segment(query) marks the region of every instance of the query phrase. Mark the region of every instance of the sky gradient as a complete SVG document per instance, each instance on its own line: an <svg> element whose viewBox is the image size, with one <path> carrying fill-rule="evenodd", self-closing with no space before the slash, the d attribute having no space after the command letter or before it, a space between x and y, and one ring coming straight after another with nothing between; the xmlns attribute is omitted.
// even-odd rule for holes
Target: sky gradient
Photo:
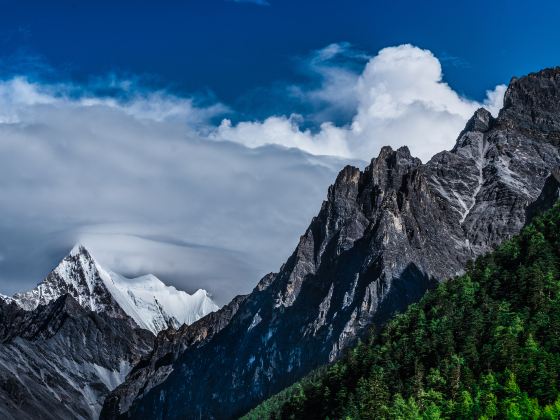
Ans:
<svg viewBox="0 0 560 420"><path fill-rule="evenodd" d="M141 76L185 94L212 92L222 102L233 104L253 90L281 81L300 82L305 81L294 60L332 43L347 42L371 54L387 46L410 43L429 50L441 59L446 79L460 94L480 100L488 87L508 82L511 76L558 64L560 33L557 28L560 6L557 2L543 1L535 8L522 1L486 1L452 2L433 0L425 2L406 1L322 0L270 0L265 7L254 3L218 0L146 1L65 1L44 2L22 1L1 1L0 30L1 59L15 62L22 56L35 56L56 69L53 79L63 76L76 80L94 78L107 73ZM249 105L243 110L251 113Z"/></svg>

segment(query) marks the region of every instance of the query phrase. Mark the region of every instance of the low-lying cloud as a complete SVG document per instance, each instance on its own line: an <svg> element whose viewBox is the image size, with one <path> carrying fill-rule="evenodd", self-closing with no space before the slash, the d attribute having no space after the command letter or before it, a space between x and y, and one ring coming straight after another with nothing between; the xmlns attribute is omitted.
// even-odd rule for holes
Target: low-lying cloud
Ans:
<svg viewBox="0 0 560 420"><path fill-rule="evenodd" d="M23 76L0 82L0 292L9 294L35 285L76 242L83 242L106 267L130 276L152 272L164 280L190 292L202 286L214 294L220 304L227 302L234 294L248 292L265 272L278 270L317 211L339 169L349 161L359 165L377 154L382 145L410 145L411 151L425 160L439 150L452 147L458 133L477 107L484 105L494 113L501 105L504 87L493 89L483 104L463 98L442 81L441 63L428 51L408 45L384 49L371 59L349 50L349 45L335 44L313 54L309 69L321 80L313 89L286 87L314 105L314 115L273 115L261 121L232 121L224 116L235 113L219 102L202 107L190 98L178 97L163 91L147 91L122 81L122 95L104 96L78 85L35 83ZM339 112L350 120L342 124L326 118ZM354 59L353 68L335 61L342 56ZM367 64L357 72L355 64L361 60Z"/></svg>

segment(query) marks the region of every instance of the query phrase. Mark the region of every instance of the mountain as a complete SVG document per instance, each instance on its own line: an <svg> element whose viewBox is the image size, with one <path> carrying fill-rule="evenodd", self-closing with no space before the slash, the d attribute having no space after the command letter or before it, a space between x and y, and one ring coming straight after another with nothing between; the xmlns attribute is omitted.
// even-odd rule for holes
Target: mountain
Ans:
<svg viewBox="0 0 560 420"><path fill-rule="evenodd" d="M551 173L560 166L560 67L512 80L505 94L504 107L496 119L483 109L477 110L459 136L453 149L439 153L424 165L404 147L394 150L387 146L363 171L349 165L340 172L319 212L301 238L295 251L277 273L266 275L243 301L227 325L195 346L185 345L170 358L154 352L148 366L167 365L163 379L153 380L158 371L148 368L145 375L132 375L108 397L103 417L144 418L229 418L245 413L259 402L289 385L317 367L335 360L373 326L381 326L396 312L402 311L443 280L462 274L467 262L490 251L503 241L518 233L527 221L529 207L540 198Z"/></svg>
<svg viewBox="0 0 560 420"><path fill-rule="evenodd" d="M12 297L0 296L0 417L10 419L40 418L55 419L68 418L97 419L107 394L123 381L132 368L149 355L154 348L155 334L168 328L167 335L176 328L183 328L208 314L212 315L218 308L203 289L191 295L168 286L152 275L129 279L103 269L83 246L77 245L37 287L30 291L16 294Z"/></svg>
<svg viewBox="0 0 560 420"><path fill-rule="evenodd" d="M0 417L4 419L97 419L103 402L108 393L121 383L134 365L151 350L154 338L150 332L133 327L125 317L114 317L102 312L88 311L69 293L31 310L24 310L12 300L0 299Z"/></svg>
<svg viewBox="0 0 560 420"><path fill-rule="evenodd" d="M189 324L218 309L206 291L200 289L192 295L166 285L153 275L148 275L132 279L128 279L115 273L104 270L94 259L84 246L76 245L54 270L33 290L14 295L13 300L25 310L32 310L69 293L84 309L99 313L103 313L111 317L128 320L135 326L146 329L155 334L169 327L177 328L184 323Z"/></svg>
<svg viewBox="0 0 560 420"><path fill-rule="evenodd" d="M262 404L247 415L245 419L284 418L422 419L427 418L471 419L480 418L556 419L560 417L560 391L558 387L560 376L560 336L557 331L560 324L560 203L550 211L538 218L518 236L499 247L496 252L478 259L462 277L442 284L403 314L390 321L380 333L348 352L342 360L313 374Z"/></svg>
<svg viewBox="0 0 560 420"><path fill-rule="evenodd" d="M132 279L125 278L113 272L108 272L109 277L102 275L103 278L112 280L105 283L107 288L115 298L117 302L125 311L142 328L148 329L155 334L170 327L177 328L184 324L191 324L206 315L219 309L205 290L200 289L191 295L183 291L179 291L172 286L168 286L156 277L150 274Z"/></svg>
<svg viewBox="0 0 560 420"><path fill-rule="evenodd" d="M105 402L101 416L109 415L117 410L128 409L137 395L142 394L146 388L150 389L162 383L173 370L173 363L188 349L197 347L210 339L228 324L246 298L245 294L236 297L227 305L215 312L211 313L190 325L185 324L177 330L172 328L162 331L156 338L152 351L135 366L128 376L129 385L117 389Z"/></svg>

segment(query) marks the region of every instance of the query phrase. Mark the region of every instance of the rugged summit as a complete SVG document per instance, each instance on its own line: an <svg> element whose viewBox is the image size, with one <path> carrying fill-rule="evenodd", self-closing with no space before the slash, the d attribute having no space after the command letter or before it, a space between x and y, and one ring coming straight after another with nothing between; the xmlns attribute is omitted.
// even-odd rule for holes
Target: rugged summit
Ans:
<svg viewBox="0 0 560 420"><path fill-rule="evenodd" d="M12 299L25 310L30 311L41 305L45 305L67 294L71 296L85 309L95 312L104 313L111 317L129 320L127 315L117 302L106 286L103 278L104 274L86 248L77 244L70 252L48 276L32 290L15 294Z"/></svg>
<svg viewBox="0 0 560 420"><path fill-rule="evenodd" d="M83 246L77 245L37 287L30 291L17 294L12 297L0 296L0 418L70 418L97 419L105 398L153 348L154 336L160 330L185 326L218 309L203 289L191 295L167 286L151 274L130 280L103 269Z"/></svg>
<svg viewBox="0 0 560 420"><path fill-rule="evenodd" d="M560 67L540 71L519 79L513 78L504 98L504 107L500 114L499 123L506 127L513 128L528 136L540 138L556 145L560 145L560 120L558 116L558 93L560 89Z"/></svg>
<svg viewBox="0 0 560 420"><path fill-rule="evenodd" d="M362 171L350 166L343 169L329 190L327 199L300 240L297 248L278 273L267 275L244 301L225 328L195 346L185 346L181 354L174 353L164 381L152 381L141 375L131 375L108 400L103 414L108 417L159 418L226 418L242 414L261 400L285 387L314 368L335 359L373 324L379 325L395 312L420 298L430 286L462 272L467 261L490 250L520 230L526 222L528 207L540 197L547 178L560 164L558 141L560 130L560 71L557 67L518 79L513 79L505 95L504 107L496 119L483 109L478 110L467 124L452 150L439 153L424 165L412 156L406 146L395 151L387 147ZM153 352L151 364L165 363L165 356Z"/></svg>
<svg viewBox="0 0 560 420"><path fill-rule="evenodd" d="M155 334L169 327L178 328L185 323L190 324L218 308L205 290L200 289L192 295L166 285L153 275L147 275L132 279L128 279L116 273L103 269L84 246L77 244L52 272L33 290L14 295L13 300L25 310L31 310L55 300L64 295L69 294L85 309L112 317L127 320L132 326L146 329Z"/></svg>

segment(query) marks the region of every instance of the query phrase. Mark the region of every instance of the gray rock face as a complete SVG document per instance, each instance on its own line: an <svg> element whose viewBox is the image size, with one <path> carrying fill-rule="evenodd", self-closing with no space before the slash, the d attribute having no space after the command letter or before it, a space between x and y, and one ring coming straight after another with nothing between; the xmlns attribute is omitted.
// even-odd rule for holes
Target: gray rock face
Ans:
<svg viewBox="0 0 560 420"><path fill-rule="evenodd" d="M507 90L504 108L496 120L484 109L478 110L467 124L452 150L439 153L424 165L410 154L406 146L395 151L386 146L364 171L348 166L341 171L320 211L301 238L295 251L277 274L267 275L244 301L225 328L193 347L186 346L181 354L174 353L172 366L164 381L155 385L141 377L131 375L111 400L111 409L104 412L107 417L158 418L227 418L242 414L260 401L290 384L318 366L334 360L372 325L379 325L412 302L417 301L432 285L461 273L467 261L492 249L503 240L518 232L526 222L528 207L538 199L552 171L560 166L560 156L557 139L560 132L560 69L551 69L513 81Z"/></svg>
<svg viewBox="0 0 560 420"><path fill-rule="evenodd" d="M67 294L48 304L39 306L31 311L22 310L14 301L0 300L0 417L4 419L97 419L103 402L108 393L122 381L133 365L150 350L154 337L147 331L132 328L127 320L85 310L71 295Z"/></svg>
<svg viewBox="0 0 560 420"><path fill-rule="evenodd" d="M528 136L545 140L556 145L560 145L560 121L558 117L558 92L560 88L560 68L557 67L530 74L520 79L513 78L504 98L504 108L500 114L499 122L503 127L512 128Z"/></svg>
<svg viewBox="0 0 560 420"><path fill-rule="evenodd" d="M229 303L219 310L209 314L193 324L183 326L177 330L172 328L162 331L157 337L152 351L135 366L128 376L128 382L116 388L112 394L105 402L101 415L110 417L121 411L127 411L135 398L144 394L163 382L173 370L174 363L187 349L192 348L205 341L210 339L227 325L247 296L238 296Z"/></svg>
<svg viewBox="0 0 560 420"><path fill-rule="evenodd" d="M551 172L551 175L547 179L539 197L527 209L527 214L526 218L530 222L533 218L547 209L551 208L560 198L560 168Z"/></svg>

